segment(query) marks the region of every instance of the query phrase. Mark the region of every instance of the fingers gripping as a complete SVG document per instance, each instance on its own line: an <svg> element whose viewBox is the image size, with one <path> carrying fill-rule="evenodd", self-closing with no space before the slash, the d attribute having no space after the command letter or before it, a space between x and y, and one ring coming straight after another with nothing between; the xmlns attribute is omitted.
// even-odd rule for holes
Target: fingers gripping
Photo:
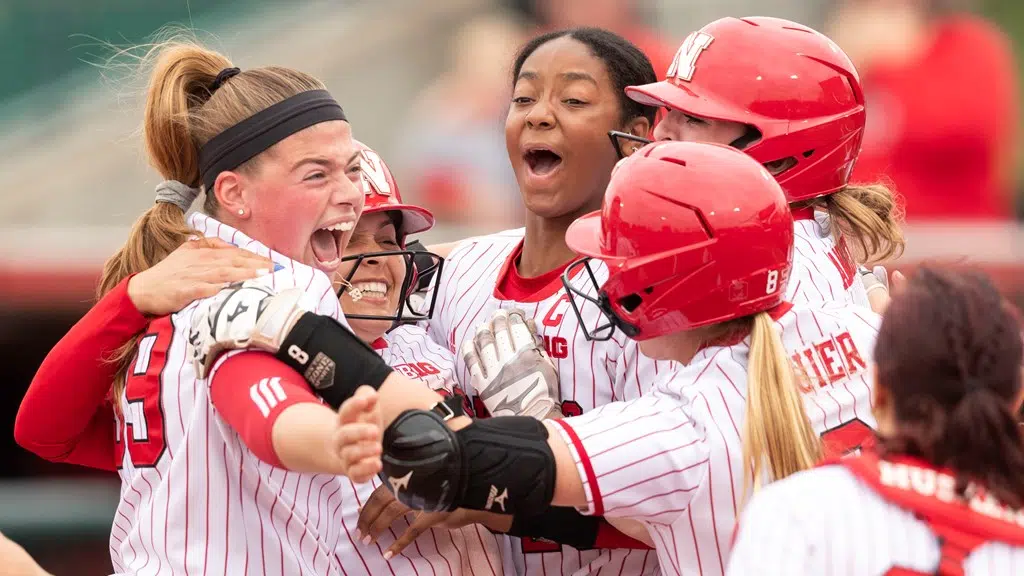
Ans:
<svg viewBox="0 0 1024 576"><path fill-rule="evenodd" d="M492 319L492 331L494 336L498 362L502 364L506 362L515 354L516 350L512 341L512 336L509 330L510 326L510 311L506 310L498 310L494 315Z"/></svg>
<svg viewBox="0 0 1024 576"><path fill-rule="evenodd" d="M473 382L483 382L484 376L480 363L479 357L476 351L474 341L476 340L472 338L464 342L462 348L462 355Z"/></svg>
<svg viewBox="0 0 1024 576"><path fill-rule="evenodd" d="M480 362L483 375L485 379L491 378L500 365L500 360L496 346L495 337L492 323L483 323L478 326L474 339L474 346Z"/></svg>
<svg viewBox="0 0 1024 576"><path fill-rule="evenodd" d="M508 312L508 329L513 347L516 352L539 344L536 332L536 326L533 319L527 317L525 312L519 309L513 309Z"/></svg>
<svg viewBox="0 0 1024 576"><path fill-rule="evenodd" d="M437 513L423 512L419 512L415 518L410 524L409 528L398 536L394 542L385 553L385 559L389 559L392 556L399 553L420 536L425 531L433 526L439 524L450 514L445 512Z"/></svg>
<svg viewBox="0 0 1024 576"><path fill-rule="evenodd" d="M535 343L542 349L544 348L544 340L540 335L536 323L535 319L532 317L527 317L526 323L529 330L534 339Z"/></svg>

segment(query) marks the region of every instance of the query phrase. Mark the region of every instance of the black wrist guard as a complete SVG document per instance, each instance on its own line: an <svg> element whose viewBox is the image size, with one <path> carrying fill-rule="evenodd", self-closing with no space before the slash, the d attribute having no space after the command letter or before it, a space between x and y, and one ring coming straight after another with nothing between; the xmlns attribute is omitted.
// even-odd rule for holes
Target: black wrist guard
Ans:
<svg viewBox="0 0 1024 576"><path fill-rule="evenodd" d="M345 400L349 398L360 385L368 385L377 390L392 370L374 350L333 318L305 312L299 319L282 342L276 357L300 373L323 400L334 409L338 409Z"/></svg>
<svg viewBox="0 0 1024 576"><path fill-rule="evenodd" d="M576 509L571 507L550 507L540 515L516 515L508 534L512 536L542 538L560 544L568 545L580 550L593 549L598 535L601 518L596 516L585 516Z"/></svg>
<svg viewBox="0 0 1024 576"><path fill-rule="evenodd" d="M510 514L519 513L536 516L548 508L554 493L555 461L547 441L547 429L541 422L529 417L502 417L476 421L457 432L452 432L435 412L411 410L402 413L384 432L381 477L401 502L414 509L437 511L464 508Z"/></svg>

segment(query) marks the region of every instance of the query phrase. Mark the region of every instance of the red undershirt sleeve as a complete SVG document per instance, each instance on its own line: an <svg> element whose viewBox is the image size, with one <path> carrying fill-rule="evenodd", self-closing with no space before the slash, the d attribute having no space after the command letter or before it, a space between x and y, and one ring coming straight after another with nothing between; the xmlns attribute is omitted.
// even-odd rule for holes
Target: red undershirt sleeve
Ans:
<svg viewBox="0 0 1024 576"><path fill-rule="evenodd" d="M302 403L322 404L313 394L302 376L270 354L252 351L228 353L213 367L209 381L211 402L225 422L238 433L242 441L257 457L271 465L283 468L274 448L272 438L273 427L277 418L287 407Z"/></svg>
<svg viewBox="0 0 1024 576"><path fill-rule="evenodd" d="M598 526L598 531L595 540L594 548L603 549L629 549L652 550L650 546L623 533L602 518Z"/></svg>
<svg viewBox="0 0 1024 576"><path fill-rule="evenodd" d="M101 299L55 346L43 361L31 383L18 412L14 431L17 444L45 459L115 471L116 442L114 413L108 401L109 393L118 369L117 364L105 361L118 349L144 330L150 320L135 308L127 293L127 278Z"/></svg>

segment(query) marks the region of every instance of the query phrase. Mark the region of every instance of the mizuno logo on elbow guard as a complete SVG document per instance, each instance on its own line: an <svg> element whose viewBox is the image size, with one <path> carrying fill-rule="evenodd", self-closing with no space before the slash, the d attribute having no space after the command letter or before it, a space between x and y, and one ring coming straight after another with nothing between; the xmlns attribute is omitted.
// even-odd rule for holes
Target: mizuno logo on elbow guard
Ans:
<svg viewBox="0 0 1024 576"><path fill-rule="evenodd" d="M411 470L406 474L399 478L392 477L388 479L394 493L397 494L403 489L407 490L413 471Z"/></svg>
<svg viewBox="0 0 1024 576"><path fill-rule="evenodd" d="M494 504L498 504L501 508L501 512L506 512L505 502L508 497L508 492L506 487L501 491L500 496L496 486L491 485L488 497L485 506L485 510L490 510Z"/></svg>

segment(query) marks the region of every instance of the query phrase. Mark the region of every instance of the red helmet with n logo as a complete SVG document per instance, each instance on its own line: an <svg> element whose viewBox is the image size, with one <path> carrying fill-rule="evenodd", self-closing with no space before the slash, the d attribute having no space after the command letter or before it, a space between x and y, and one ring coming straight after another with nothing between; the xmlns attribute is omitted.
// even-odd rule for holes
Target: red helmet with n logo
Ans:
<svg viewBox="0 0 1024 576"><path fill-rule="evenodd" d="M352 284L359 269L364 266L379 266L383 260L390 258L401 258L405 260L406 275L399 290L398 306L393 315L346 313L348 319L384 320L397 323L422 321L431 318L438 293L437 285L440 280L443 258L420 247L407 249L406 240L409 235L429 230L434 225L434 218L431 212L421 207L403 202L396 182L389 168L377 153L361 142L354 141L360 152L360 183L365 195L363 215L381 212L396 212L401 216L395 220L397 241L402 249L348 254L342 258L342 262L353 262L352 266L346 276L337 280L339 299L345 294L358 303L362 295ZM427 297L415 294L422 290L427 290Z"/></svg>
<svg viewBox="0 0 1024 576"><path fill-rule="evenodd" d="M378 153L361 142L355 141L356 146L360 149L360 183L365 195L363 214L385 211L398 211L401 215L401 225L398 232L402 241L410 235L428 230L434 226L434 217L430 211L420 206L403 203L398 186L390 170Z"/></svg>
<svg viewBox="0 0 1024 576"><path fill-rule="evenodd" d="M763 164L784 161L782 171L774 174L791 203L837 192L846 186L861 147L865 120L864 98L858 74L848 56L826 36L804 25L778 18L750 17L719 19L686 37L663 81L625 89L630 98L644 104L668 108L695 116L741 123L755 129L740 148Z"/></svg>

